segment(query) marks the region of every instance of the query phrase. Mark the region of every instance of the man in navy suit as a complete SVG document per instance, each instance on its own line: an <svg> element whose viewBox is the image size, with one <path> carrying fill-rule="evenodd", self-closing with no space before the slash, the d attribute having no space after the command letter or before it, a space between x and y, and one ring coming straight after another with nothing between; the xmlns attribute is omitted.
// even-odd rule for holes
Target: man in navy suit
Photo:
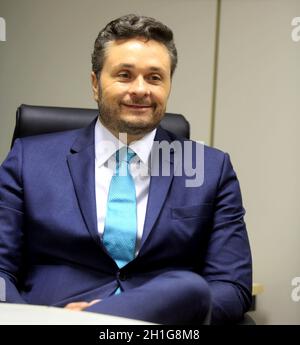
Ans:
<svg viewBox="0 0 300 345"><path fill-rule="evenodd" d="M94 96L99 108L99 116L87 128L18 139L0 169L0 274L3 299L7 302L49 305L109 314L166 324L201 324L210 318L212 323L228 323L240 320L251 304L252 269L250 248L243 218L244 213L238 180L226 153L176 136L158 126L165 112L173 75L177 62L177 55L172 32L168 27L152 18L128 15L110 22L99 34L96 40L92 57L92 83ZM136 190L136 240L134 257L122 267L118 265L103 242L110 181L114 173L116 150L127 145L136 154L129 166ZM200 178L193 180L187 165L196 169ZM166 156L156 144L171 148Z"/></svg>

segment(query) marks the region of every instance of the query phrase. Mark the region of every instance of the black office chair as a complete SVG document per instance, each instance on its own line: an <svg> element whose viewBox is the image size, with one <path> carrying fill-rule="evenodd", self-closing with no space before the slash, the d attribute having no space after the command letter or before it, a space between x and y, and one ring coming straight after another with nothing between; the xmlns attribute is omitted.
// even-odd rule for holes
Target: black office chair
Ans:
<svg viewBox="0 0 300 345"><path fill-rule="evenodd" d="M16 139L28 136L47 133L56 132L81 128L87 126L99 114L97 109L70 108L62 107L38 106L26 105L22 104L17 110L16 115L16 123L11 146ZM190 124L182 114L166 113L160 124L165 129L181 137L190 138ZM253 319L247 314L245 314L244 319L237 324L242 325L254 325L255 323Z"/></svg>
<svg viewBox="0 0 300 345"><path fill-rule="evenodd" d="M16 123L12 143L18 138L34 135L81 128L87 126L98 114L98 109L69 108L59 107L38 106L26 105L22 104L17 110L16 117ZM166 113L161 122L162 127L181 137L190 138L190 127L189 122L185 119L183 115L170 113Z"/></svg>

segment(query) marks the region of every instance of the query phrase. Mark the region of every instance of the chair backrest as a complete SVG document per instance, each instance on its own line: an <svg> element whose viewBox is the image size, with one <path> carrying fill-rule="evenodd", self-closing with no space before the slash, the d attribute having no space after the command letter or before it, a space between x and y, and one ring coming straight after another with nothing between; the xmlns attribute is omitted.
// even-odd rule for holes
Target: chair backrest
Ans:
<svg viewBox="0 0 300 345"><path fill-rule="evenodd" d="M16 115L16 123L12 143L18 138L34 135L61 131L81 128L86 126L99 114L97 109L70 108L62 107L36 106L22 104L17 110ZM166 113L160 124L165 129L181 137L190 138L190 127L189 123L182 114Z"/></svg>

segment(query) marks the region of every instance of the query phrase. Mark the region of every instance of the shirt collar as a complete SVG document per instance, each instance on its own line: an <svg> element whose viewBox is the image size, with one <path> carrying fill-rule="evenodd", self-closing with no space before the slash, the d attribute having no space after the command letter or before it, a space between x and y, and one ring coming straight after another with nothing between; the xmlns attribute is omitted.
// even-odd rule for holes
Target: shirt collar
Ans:
<svg viewBox="0 0 300 345"><path fill-rule="evenodd" d="M98 118L96 122L95 129L95 149L96 163L98 167L102 166L110 157L114 155L116 151L125 146L126 145L117 138L105 127L103 125ZM129 147L136 153L139 158L144 164L148 165L149 158L153 143L156 132L156 128L140 139L131 143L130 143Z"/></svg>

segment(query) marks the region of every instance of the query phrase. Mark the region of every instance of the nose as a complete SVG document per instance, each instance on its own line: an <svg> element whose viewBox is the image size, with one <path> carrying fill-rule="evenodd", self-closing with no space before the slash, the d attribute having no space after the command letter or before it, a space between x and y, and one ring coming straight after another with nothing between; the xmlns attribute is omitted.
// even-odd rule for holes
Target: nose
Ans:
<svg viewBox="0 0 300 345"><path fill-rule="evenodd" d="M150 91L148 83L147 83L143 77L144 76L137 76L130 84L129 93L132 95L139 97L144 97L150 95Z"/></svg>

